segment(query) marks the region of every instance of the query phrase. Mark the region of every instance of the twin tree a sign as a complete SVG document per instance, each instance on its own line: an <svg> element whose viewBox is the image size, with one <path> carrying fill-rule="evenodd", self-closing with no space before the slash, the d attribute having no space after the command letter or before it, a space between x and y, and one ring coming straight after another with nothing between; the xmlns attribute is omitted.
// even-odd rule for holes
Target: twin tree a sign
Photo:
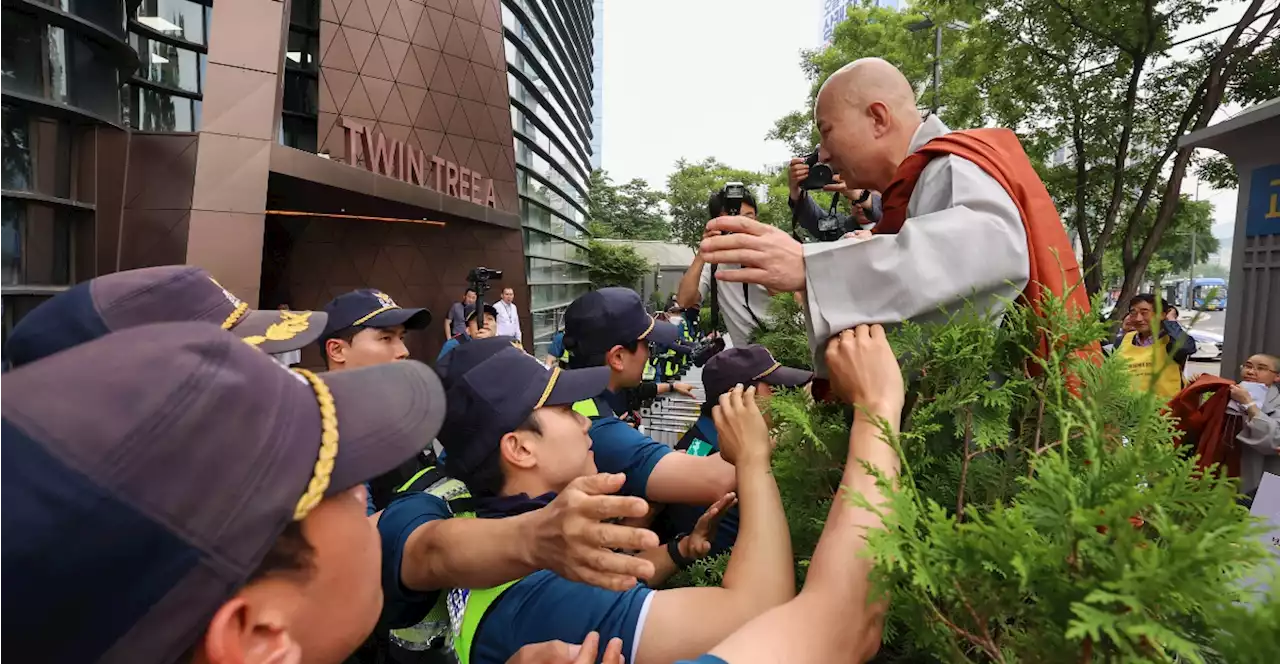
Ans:
<svg viewBox="0 0 1280 664"><path fill-rule="evenodd" d="M347 164L355 166L362 155L365 168L372 172L420 186L433 188L441 193L489 207L496 207L493 181L476 172L434 155L429 155L397 140L388 141L380 131L375 137L366 127L347 118L342 118L341 123L346 139L347 151L346 158Z"/></svg>

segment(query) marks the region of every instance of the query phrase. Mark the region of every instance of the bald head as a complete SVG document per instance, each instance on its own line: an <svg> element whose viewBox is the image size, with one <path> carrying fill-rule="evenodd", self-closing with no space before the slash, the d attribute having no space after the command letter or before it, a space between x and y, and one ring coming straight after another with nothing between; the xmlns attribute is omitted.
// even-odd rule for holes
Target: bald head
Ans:
<svg viewBox="0 0 1280 664"><path fill-rule="evenodd" d="M911 139L922 122L915 104L915 93L909 81L890 62L877 58L863 58L845 65L826 80L818 93L814 111L814 118L822 138L819 158L830 163L841 175L845 183L854 188L863 188L884 191L898 166L907 156Z"/></svg>
<svg viewBox="0 0 1280 664"><path fill-rule="evenodd" d="M825 81L819 92L818 100L821 104L824 95L829 95L835 103L845 103L857 106L863 106L877 101L883 103L896 115L919 118L915 103L915 92L907 79L895 66L880 58L861 58L840 68Z"/></svg>

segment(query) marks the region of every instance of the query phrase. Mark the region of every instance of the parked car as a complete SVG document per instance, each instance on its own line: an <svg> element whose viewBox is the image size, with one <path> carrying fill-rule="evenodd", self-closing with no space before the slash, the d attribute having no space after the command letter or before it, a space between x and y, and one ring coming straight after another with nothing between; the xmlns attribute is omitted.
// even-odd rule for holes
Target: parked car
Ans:
<svg viewBox="0 0 1280 664"><path fill-rule="evenodd" d="M1223 335L1217 333L1192 329L1188 332L1196 342L1196 350L1190 359L1204 361L1222 360Z"/></svg>

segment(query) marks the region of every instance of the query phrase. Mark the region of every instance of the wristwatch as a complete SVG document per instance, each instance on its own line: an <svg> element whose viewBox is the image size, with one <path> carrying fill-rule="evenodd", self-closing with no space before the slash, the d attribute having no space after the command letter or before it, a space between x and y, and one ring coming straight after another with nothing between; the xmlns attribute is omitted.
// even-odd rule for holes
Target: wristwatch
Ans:
<svg viewBox="0 0 1280 664"><path fill-rule="evenodd" d="M668 552L672 560L678 569L684 569L693 563L695 559L686 558L681 553L679 549L679 543L689 535L686 533L680 533L674 537L668 542L667 547Z"/></svg>

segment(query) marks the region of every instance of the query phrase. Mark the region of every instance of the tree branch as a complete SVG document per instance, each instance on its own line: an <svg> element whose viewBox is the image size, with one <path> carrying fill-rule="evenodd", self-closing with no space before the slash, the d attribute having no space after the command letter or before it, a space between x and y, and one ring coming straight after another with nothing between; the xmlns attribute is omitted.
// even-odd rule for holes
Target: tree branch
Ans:
<svg viewBox="0 0 1280 664"><path fill-rule="evenodd" d="M1051 2L1061 10L1073 26L1109 44L1126 53L1132 54L1132 48L1127 46L1114 36L1105 33L1084 23L1084 22L1072 7L1058 0L1051 0Z"/></svg>
<svg viewBox="0 0 1280 664"><path fill-rule="evenodd" d="M964 501L968 468L972 459L970 454L972 442L972 407L966 411L964 438L964 454L959 482L959 488L957 500L956 513L957 523L963 522L964 514Z"/></svg>

